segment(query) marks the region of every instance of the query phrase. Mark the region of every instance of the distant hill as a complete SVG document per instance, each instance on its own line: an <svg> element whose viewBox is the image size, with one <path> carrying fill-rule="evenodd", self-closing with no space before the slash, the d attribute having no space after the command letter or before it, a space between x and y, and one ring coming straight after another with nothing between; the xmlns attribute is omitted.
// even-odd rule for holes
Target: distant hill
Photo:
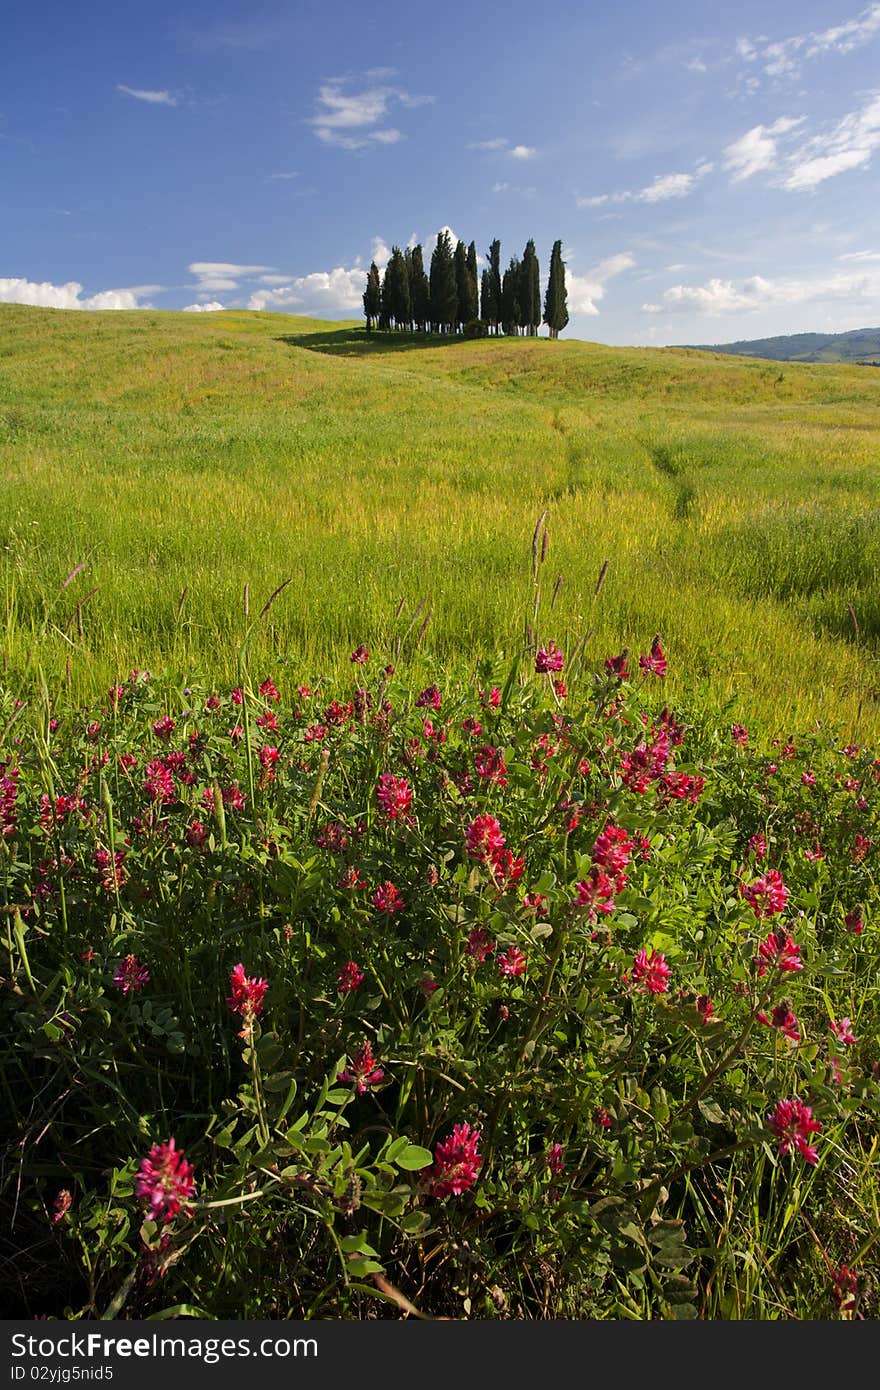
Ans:
<svg viewBox="0 0 880 1390"><path fill-rule="evenodd" d="M864 328L837 334L805 333L719 344L684 345L702 350L755 358L812 363L830 362L867 363L880 366L880 328Z"/></svg>

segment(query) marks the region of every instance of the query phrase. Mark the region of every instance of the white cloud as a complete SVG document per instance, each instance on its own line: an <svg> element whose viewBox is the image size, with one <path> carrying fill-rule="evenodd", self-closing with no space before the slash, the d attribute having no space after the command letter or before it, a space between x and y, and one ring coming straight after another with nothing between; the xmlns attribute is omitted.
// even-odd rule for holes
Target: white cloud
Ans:
<svg viewBox="0 0 880 1390"><path fill-rule="evenodd" d="M739 285L730 280L714 278L699 286L675 285L666 290L663 296L665 307L672 310L693 310L709 316L721 316L763 309L772 305L792 305L816 302L839 301L880 301L880 276L836 274L831 276L814 280L787 278L768 279L761 276L750 277ZM644 312L656 312L656 306L643 306Z"/></svg>
<svg viewBox="0 0 880 1390"><path fill-rule="evenodd" d="M656 176L652 183L637 191L626 191L576 198L576 206L581 207L600 207L609 203L618 204L635 201L647 204L651 204L687 196L701 180L714 170L714 163L707 160L700 160L692 173L675 173Z"/></svg>
<svg viewBox="0 0 880 1390"><path fill-rule="evenodd" d="M209 312L214 312L224 310L225 306L221 303L217 301L211 301L204 303L196 303L189 305L183 307L182 312L196 313Z"/></svg>
<svg viewBox="0 0 880 1390"><path fill-rule="evenodd" d="M387 86L374 86L358 91L351 91L348 78L335 78L322 83L317 96L315 113L308 121L318 139L324 143L352 151L364 149L372 144L391 145L405 138L400 130L384 124L394 104L405 109L413 109L432 102L435 98L425 95L415 95L400 89Z"/></svg>
<svg viewBox="0 0 880 1390"><path fill-rule="evenodd" d="M583 276L578 276L566 268L566 283L568 308L571 313L596 316L600 313L596 305L604 298L606 282L634 266L635 258L629 253L621 253L604 260L590 270Z"/></svg>
<svg viewBox="0 0 880 1390"><path fill-rule="evenodd" d="M146 103L174 107L178 105L178 98L166 90L153 90L135 89L121 83L117 84L116 91Z"/></svg>
<svg viewBox="0 0 880 1390"><path fill-rule="evenodd" d="M867 262L880 261L880 251L862 251L843 254L837 258L842 261L863 262Z"/></svg>
<svg viewBox="0 0 880 1390"><path fill-rule="evenodd" d="M466 145L466 149L480 151L496 151L508 148L508 141L502 137L471 142Z"/></svg>
<svg viewBox="0 0 880 1390"><path fill-rule="evenodd" d="M139 304L137 290L131 289L108 290L82 298L83 286L77 282L68 282L62 285L57 285L47 282L36 283L20 278L0 278L0 302L17 303L49 308L91 310L130 310L150 306Z"/></svg>
<svg viewBox="0 0 880 1390"><path fill-rule="evenodd" d="M287 286L276 289L258 290L250 296L246 308L254 310L282 310L294 313L312 313L320 316L327 311L350 310L361 311L366 278L364 270L358 266L350 269L338 267L328 272L322 271L291 279Z"/></svg>
<svg viewBox="0 0 880 1390"><path fill-rule="evenodd" d="M869 163L872 154L880 145L880 94L874 92L862 109L849 113L828 131L806 141L792 157L788 172L781 186L790 191L812 190L827 179L847 170L863 167Z"/></svg>
<svg viewBox="0 0 880 1390"><path fill-rule="evenodd" d="M213 262L197 262L189 264L188 270L197 278L197 288L201 291L232 291L238 289L240 279L250 279L262 273L271 271L272 267L261 265L243 265L235 263Z"/></svg>
<svg viewBox="0 0 880 1390"><path fill-rule="evenodd" d="M380 271L384 269L391 257L391 251L382 238L377 236L372 239L371 246L371 261L375 263L377 267Z"/></svg>
<svg viewBox="0 0 880 1390"><path fill-rule="evenodd" d="M833 53L845 55L869 43L880 34L880 3L875 0L855 17L821 31L792 35L777 41L770 41L764 36L752 39L742 38L737 41L736 54L744 62L761 67L766 76L774 79L799 77L807 61ZM754 78L749 86L754 90Z"/></svg>
<svg viewBox="0 0 880 1390"><path fill-rule="evenodd" d="M731 173L733 182L740 182L759 172L775 168L778 160L778 138L788 134L801 126L804 118L781 117L770 126L758 125L749 130L741 137L724 148L724 169Z"/></svg>
<svg viewBox="0 0 880 1390"><path fill-rule="evenodd" d="M533 158L536 153L535 148L519 144L512 147L508 152L511 157L520 160L527 160Z"/></svg>
<svg viewBox="0 0 880 1390"><path fill-rule="evenodd" d="M647 203L652 203L685 196L692 191L696 178L694 174L670 174L656 177L652 184L642 190L638 195L638 200Z"/></svg>

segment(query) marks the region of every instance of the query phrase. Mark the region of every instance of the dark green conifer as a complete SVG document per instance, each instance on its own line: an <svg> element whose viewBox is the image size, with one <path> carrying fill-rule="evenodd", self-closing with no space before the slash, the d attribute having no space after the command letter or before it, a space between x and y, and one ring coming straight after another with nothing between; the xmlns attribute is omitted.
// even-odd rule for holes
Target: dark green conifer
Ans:
<svg viewBox="0 0 880 1390"><path fill-rule="evenodd" d="M457 309L457 291L454 256L449 232L445 229L438 234L431 260L429 283L430 287L430 316L433 331L444 333L454 331Z"/></svg>
<svg viewBox="0 0 880 1390"><path fill-rule="evenodd" d="M511 257L509 265L505 271L502 279L500 303L500 321L505 335L518 335L521 320L521 307L519 301L519 294L521 275L521 264L517 257Z"/></svg>
<svg viewBox="0 0 880 1390"><path fill-rule="evenodd" d="M490 324L498 335L502 315L501 311L502 301L502 277L500 267L500 240L496 239L491 243L488 254L489 272L489 299L487 307L489 311L488 317Z"/></svg>
<svg viewBox="0 0 880 1390"><path fill-rule="evenodd" d="M412 249L409 263L410 279L410 298L412 319L416 330L422 332L426 331L430 310L430 291L428 279L424 271L422 246L417 243Z"/></svg>
<svg viewBox="0 0 880 1390"><path fill-rule="evenodd" d="M520 309L520 320L528 336L536 336L541 322L541 309L539 263L536 254L534 241L530 238L526 245L520 268L520 278L518 298Z"/></svg>
<svg viewBox="0 0 880 1390"><path fill-rule="evenodd" d="M565 282L565 265L562 259L562 242L558 240L553 243L547 288L545 298L543 321L548 324L550 338L558 338L559 332L566 327L569 321L567 306L567 292Z"/></svg>
<svg viewBox="0 0 880 1390"><path fill-rule="evenodd" d="M363 303L366 320L366 331L370 333L373 327L373 323L378 320L381 307L381 283L378 269L375 262L371 262L370 268L368 273L366 286L363 296Z"/></svg>

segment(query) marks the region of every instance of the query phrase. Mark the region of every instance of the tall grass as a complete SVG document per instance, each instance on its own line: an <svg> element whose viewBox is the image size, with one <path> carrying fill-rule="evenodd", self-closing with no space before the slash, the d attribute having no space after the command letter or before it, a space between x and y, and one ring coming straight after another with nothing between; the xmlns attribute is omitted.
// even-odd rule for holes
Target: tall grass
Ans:
<svg viewBox="0 0 880 1390"><path fill-rule="evenodd" d="M531 586L526 541L540 512L548 512L549 565L562 577L553 615L555 635L569 644L587 634L597 656L659 629L687 683L704 682L716 702L732 699L739 718L759 714L773 730L820 720L855 738L880 729L876 382L859 368L768 364L684 351L613 349L585 343L499 340L414 347L381 335L276 315L74 314L0 305L0 445L5 463L0 492L0 665L8 684L64 683L74 698L89 697L135 665L234 676L246 584L254 612L283 579L292 581L251 636L253 660L286 655L298 669L331 675L345 647L382 640L399 602L430 608L425 656L468 666L505 643ZM592 600L595 575L610 560L600 603Z"/></svg>

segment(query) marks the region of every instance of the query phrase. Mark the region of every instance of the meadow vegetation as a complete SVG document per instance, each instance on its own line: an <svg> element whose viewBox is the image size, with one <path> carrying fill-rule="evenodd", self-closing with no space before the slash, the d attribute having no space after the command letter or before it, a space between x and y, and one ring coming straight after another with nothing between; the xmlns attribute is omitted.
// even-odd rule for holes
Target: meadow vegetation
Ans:
<svg viewBox="0 0 880 1390"><path fill-rule="evenodd" d="M880 1040L876 851L880 835L877 375L855 367L791 366L698 353L528 339L429 340L268 314L74 314L0 305L2 628L0 635L0 1312L25 1317L868 1318L878 1311Z"/></svg>
<svg viewBox="0 0 880 1390"><path fill-rule="evenodd" d="M587 633L597 654L659 632L675 657L673 680L778 731L821 723L856 737L877 732L879 704L877 381L861 367L781 365L686 351L618 349L574 341L401 339L356 328L270 314L76 314L0 305L0 430L5 468L0 494L3 671L9 684L65 683L73 698L90 697L133 666L231 677L245 621L245 585L251 617L283 580L293 580L252 638L254 655L290 660L311 677L339 673L339 653L364 640L383 641L399 602L431 612L423 646L427 659L467 670L481 653L512 652L521 639L530 589L528 541L538 515L548 512L548 568L562 577L553 612L554 631L571 645ZM599 601L593 600L596 577L610 560Z"/></svg>

